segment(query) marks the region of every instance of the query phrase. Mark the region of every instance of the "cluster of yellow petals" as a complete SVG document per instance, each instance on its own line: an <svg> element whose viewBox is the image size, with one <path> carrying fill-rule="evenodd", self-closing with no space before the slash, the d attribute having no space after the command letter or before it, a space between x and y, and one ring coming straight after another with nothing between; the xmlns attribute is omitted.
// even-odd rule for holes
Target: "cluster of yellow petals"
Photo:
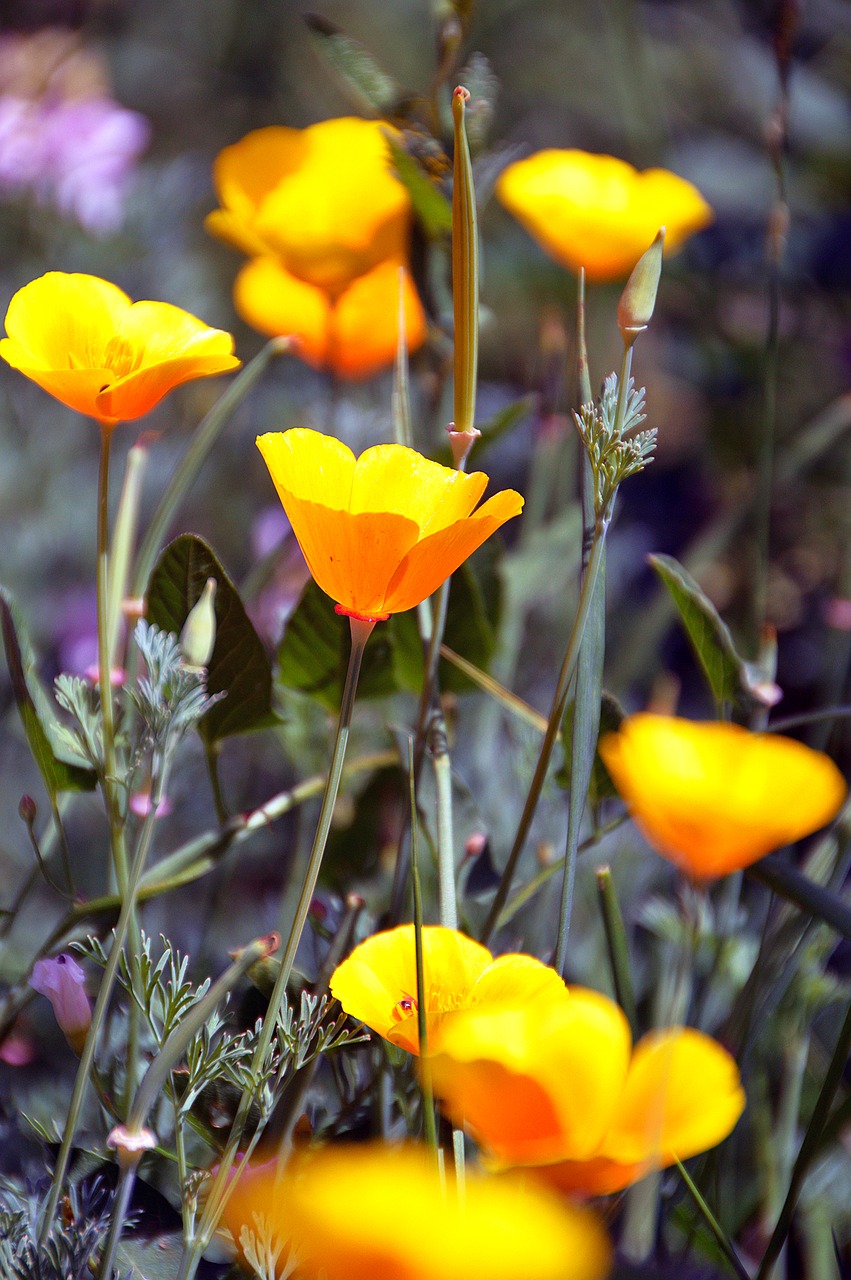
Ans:
<svg viewBox="0 0 851 1280"><path fill-rule="evenodd" d="M487 949L453 930L435 926L423 929L424 982L429 1055L434 1088L453 1123L469 1131L490 1161L502 1166L525 1166L564 1189L584 1194L603 1194L622 1189L648 1172L709 1149L730 1134L746 1103L736 1064L723 1047L700 1031L677 1027L647 1035L633 1048L628 1024L620 1008L604 995L577 987L567 988L554 971L528 955L506 955L493 959ZM344 1010L392 1042L418 1052L414 927L403 926L365 940L336 970L329 986Z"/></svg>
<svg viewBox="0 0 851 1280"><path fill-rule="evenodd" d="M566 987L556 971L526 954L507 954L494 959L489 950L460 932L440 926L425 926L422 930L424 985L427 995L426 1024L431 1052L447 1016L473 1008L486 1009L524 1002L535 1008L562 996ZM419 1051L415 951L412 925L406 925L376 934L364 941L335 969L329 989L345 1010L389 1041L416 1055Z"/></svg>
<svg viewBox="0 0 851 1280"><path fill-rule="evenodd" d="M133 302L119 287L98 277L54 271L28 283L13 296L5 318L7 337L0 341L0 356L67 406L106 424L135 419L149 412L170 390L184 382L233 370L239 367L231 334L210 327L175 305L153 301Z"/></svg>
<svg viewBox="0 0 851 1280"><path fill-rule="evenodd" d="M827 756L787 737L755 732L724 722L693 722L679 718L641 713L626 718L618 731L601 738L600 754L632 816L652 847L694 878L709 880L746 867L770 852L812 833L834 818L846 797L847 786L839 770Z"/></svg>
<svg viewBox="0 0 851 1280"><path fill-rule="evenodd" d="M373 446L357 458L347 446L334 438L305 428L265 434L256 440L315 582L348 614L377 620L414 607L434 592L497 528L521 511L524 499L513 490L501 491L477 507L489 479L482 473L464 473L435 463L411 449L394 444Z"/></svg>
<svg viewBox="0 0 851 1280"><path fill-rule="evenodd" d="M665 254L677 250L690 236L708 225L714 217L710 206L692 183L661 167L640 171L617 157L574 150L549 149L507 166L496 183L497 197L549 255L575 273L584 267L588 280L602 282L627 277L663 225L666 229Z"/></svg>
<svg viewBox="0 0 851 1280"><path fill-rule="evenodd" d="M484 1177L469 1172L462 1191L443 1179L422 1148L372 1146L335 1146L296 1156L279 1177L273 1164L243 1173L225 1210L225 1223L238 1244L245 1230L292 1244L303 1280L468 1280L600 1280L608 1274L612 1252L601 1227L592 1214L561 1202L544 1188L510 1177ZM280 1260L288 1263L291 1254L285 1244Z"/></svg>
<svg viewBox="0 0 851 1280"><path fill-rule="evenodd" d="M386 127L382 122L347 117L320 122L303 130L277 126L256 130L220 153L214 165L214 183L222 207L208 215L206 228L250 257L233 286L236 310L252 327L269 336L295 335L299 353L307 362L347 378L363 378L392 362L396 351L401 286L407 348L414 351L425 339L426 320L406 263L412 215L408 193L391 171Z"/></svg>

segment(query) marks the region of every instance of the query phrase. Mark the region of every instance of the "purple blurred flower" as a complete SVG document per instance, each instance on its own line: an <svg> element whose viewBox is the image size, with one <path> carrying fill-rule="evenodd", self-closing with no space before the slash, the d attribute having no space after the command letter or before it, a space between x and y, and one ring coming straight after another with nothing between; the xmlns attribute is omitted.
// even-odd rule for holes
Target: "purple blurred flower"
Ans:
<svg viewBox="0 0 851 1280"><path fill-rule="evenodd" d="M105 235L119 228L124 218L124 204L137 160L149 141L150 127L144 116L123 108L107 98L29 100L8 94L0 94L0 194L19 195L31 191L41 203L53 205L62 215L73 216L90 234Z"/></svg>
<svg viewBox="0 0 851 1280"><path fill-rule="evenodd" d="M58 1022L72 1048L79 1055L83 1048L91 1021L91 1004L85 990L85 973L71 955L63 954L54 958L38 960L33 967L29 985L50 1000Z"/></svg>
<svg viewBox="0 0 851 1280"><path fill-rule="evenodd" d="M67 102L46 113L44 124L45 178L44 191L38 183L35 189L63 214L73 215L86 230L95 235L107 234L119 228L123 222L124 204L137 159L147 146L151 128L144 117L105 98Z"/></svg>

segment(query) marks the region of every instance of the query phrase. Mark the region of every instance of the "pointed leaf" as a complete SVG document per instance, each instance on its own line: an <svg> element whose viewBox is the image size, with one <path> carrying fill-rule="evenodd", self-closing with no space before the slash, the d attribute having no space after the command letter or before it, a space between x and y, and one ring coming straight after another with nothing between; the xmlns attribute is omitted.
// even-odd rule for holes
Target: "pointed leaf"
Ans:
<svg viewBox="0 0 851 1280"><path fill-rule="evenodd" d="M647 560L662 580L674 602L695 654L708 682L714 698L719 707L726 703L750 704L753 700L748 691L751 683L746 663L736 650L732 635L712 603L682 565L672 557L665 555L650 555Z"/></svg>
<svg viewBox="0 0 851 1280"><path fill-rule="evenodd" d="M0 586L0 622L13 694L30 748L51 800L60 792L93 790L97 782L96 774L80 757L76 757L59 741L59 722L51 700L36 673L35 659L15 599L9 591Z"/></svg>
<svg viewBox="0 0 851 1280"><path fill-rule="evenodd" d="M270 726L278 722L272 704L272 675L269 657L247 614L234 584L209 545L196 535L183 534L164 549L153 570L147 591L147 618L162 629L179 635L189 613L200 597L207 579L213 577L217 583L215 603L216 625L215 647L208 666L207 687L210 694L224 692L226 696L212 707L199 723L199 730L208 742Z"/></svg>
<svg viewBox="0 0 851 1280"><path fill-rule="evenodd" d="M394 106L403 96L399 87L390 75L384 71L370 52L358 42L347 35L327 19L316 14L307 14L305 21L318 53L326 65L335 75L356 105L361 109L381 115L389 114Z"/></svg>
<svg viewBox="0 0 851 1280"><path fill-rule="evenodd" d="M332 712L339 710L351 644L350 626L346 618L336 614L331 599L310 579L298 604L288 620L277 653L277 683L287 689L298 690L315 699ZM358 684L358 699L390 695L398 689L392 665L393 636L389 624L379 624L365 648Z"/></svg>
<svg viewBox="0 0 851 1280"><path fill-rule="evenodd" d="M287 624L279 647L277 681L281 686L308 694L334 713L339 709L350 649L350 627L346 619L336 614L327 596L311 579ZM418 693L423 679L424 661L415 610L396 615L376 627L365 650L358 685L358 699L384 697L400 691ZM495 639L493 616L498 604L497 598L480 584L469 565L464 565L452 578L445 636L449 645L479 667L486 667L492 655ZM468 677L445 662L440 665L440 688L458 693L473 687Z"/></svg>

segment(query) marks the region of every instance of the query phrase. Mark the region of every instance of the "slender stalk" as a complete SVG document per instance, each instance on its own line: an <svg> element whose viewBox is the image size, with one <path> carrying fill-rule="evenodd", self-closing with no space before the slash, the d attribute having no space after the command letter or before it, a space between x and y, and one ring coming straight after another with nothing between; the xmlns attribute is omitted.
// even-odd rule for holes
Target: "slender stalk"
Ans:
<svg viewBox="0 0 851 1280"><path fill-rule="evenodd" d="M606 536L611 517L610 512L597 522L587 570L582 585L578 609L568 642L540 752L510 854L481 935L481 942L487 943L505 904L517 865L534 816L549 766L553 749L559 733L570 684L576 669L580 647L591 605L597 576L602 563Z"/></svg>
<svg viewBox="0 0 851 1280"><path fill-rule="evenodd" d="M175 513L215 443L234 411L261 378L272 359L286 352L290 346L289 340L277 338L269 342L258 354L230 383L227 389L198 426L182 458L175 468L153 516L137 556L131 593L135 596L143 595L155 560Z"/></svg>
<svg viewBox="0 0 851 1280"><path fill-rule="evenodd" d="M803 1182L812 1159L818 1149L823 1132L828 1119L834 1096L842 1080L851 1047L851 1005L849 1005L832 1057L795 1162L786 1196L773 1233L757 1273L756 1280L766 1280L782 1249L789 1231Z"/></svg>
<svg viewBox="0 0 851 1280"><path fill-rule="evenodd" d="M286 989L319 874L342 775L354 702L364 649L375 624L374 619L350 617L352 644L331 763L314 838L293 920L252 1061L251 1075L256 1074L266 1061L286 995ZM196 1236L185 1248L177 1280L193 1280L201 1257L216 1228L227 1194L227 1183L246 1125L253 1096L249 1088L242 1093L218 1171L210 1189L206 1207Z"/></svg>
<svg viewBox="0 0 851 1280"><path fill-rule="evenodd" d="M127 885L127 866L123 838L123 828L115 792L116 770L115 733L110 663L109 622L109 566L108 543L109 509L109 471L112 424L101 423L101 441L98 486L97 545L97 622L100 696L103 727L104 774L102 783L110 830L111 848L116 882L123 895Z"/></svg>
<svg viewBox="0 0 851 1280"><path fill-rule="evenodd" d="M150 847L159 796L152 790L151 807L140 833L109 955L92 1015L92 1020L80 1059L50 1193L45 1208L41 1228L41 1240L45 1240L54 1219L68 1169L73 1144L92 1071L99 1039L114 986L124 945L136 909L136 892L142 869ZM162 769L154 769L154 777L162 776Z"/></svg>
<svg viewBox="0 0 851 1280"><path fill-rule="evenodd" d="M432 724L432 748L436 795L439 922L445 927L457 929L458 924L456 895L452 795L451 762L443 717L439 716ZM412 814L412 824L416 818Z"/></svg>
<svg viewBox="0 0 851 1280"><path fill-rule="evenodd" d="M628 943L623 919L614 886L610 867L605 866L597 868L596 875L599 904L605 932L616 997L628 1020L635 1038L637 1030L637 1015L630 967Z"/></svg>
<svg viewBox="0 0 851 1280"><path fill-rule="evenodd" d="M750 1280L749 1274L737 1254L733 1246L681 1161L677 1160L676 1166L688 1190L701 1214L709 1227L725 1259L733 1273L741 1280Z"/></svg>
<svg viewBox="0 0 851 1280"><path fill-rule="evenodd" d="M429 1055L427 1018L428 1004L428 994L425 982L423 944L423 909L418 857L416 790L412 744L409 743L409 779L411 810L411 867L413 884L415 957L417 988L417 1006L418 1038L424 1133L426 1144L430 1151L437 1156L438 1148L431 1069Z"/></svg>

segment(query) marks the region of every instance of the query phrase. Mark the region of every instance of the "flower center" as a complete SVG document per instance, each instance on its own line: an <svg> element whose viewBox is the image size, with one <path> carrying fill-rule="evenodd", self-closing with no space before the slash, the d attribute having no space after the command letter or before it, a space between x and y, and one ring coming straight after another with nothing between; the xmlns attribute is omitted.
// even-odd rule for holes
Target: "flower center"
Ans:
<svg viewBox="0 0 851 1280"><path fill-rule="evenodd" d="M140 346L133 344L119 334L115 334L109 339L104 352L104 364L115 376L116 380L123 378L133 372L141 366L144 354L143 350Z"/></svg>

